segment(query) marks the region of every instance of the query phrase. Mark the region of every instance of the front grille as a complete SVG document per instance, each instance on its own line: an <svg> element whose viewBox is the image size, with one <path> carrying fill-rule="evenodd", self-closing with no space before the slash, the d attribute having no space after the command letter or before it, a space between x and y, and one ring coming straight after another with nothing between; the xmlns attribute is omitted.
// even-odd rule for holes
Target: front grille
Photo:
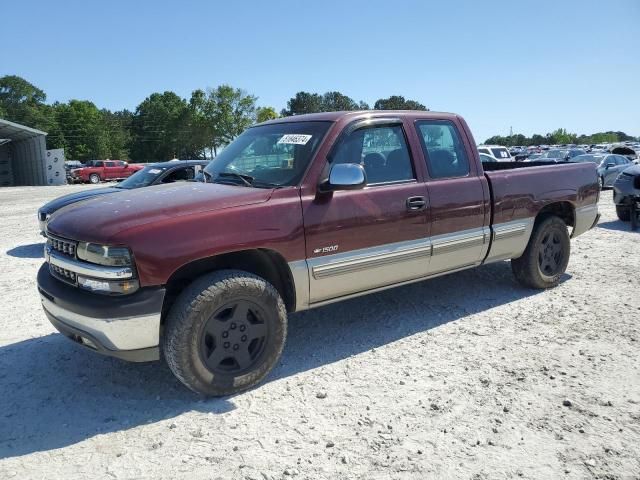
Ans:
<svg viewBox="0 0 640 480"><path fill-rule="evenodd" d="M56 251L65 255L75 258L76 254L76 250L77 242L56 237L48 235L48 242L52 249Z"/></svg>
<svg viewBox="0 0 640 480"><path fill-rule="evenodd" d="M49 265L50 271L54 277L59 279L64 282L74 285L76 285L77 280L76 273L59 267L50 263Z"/></svg>

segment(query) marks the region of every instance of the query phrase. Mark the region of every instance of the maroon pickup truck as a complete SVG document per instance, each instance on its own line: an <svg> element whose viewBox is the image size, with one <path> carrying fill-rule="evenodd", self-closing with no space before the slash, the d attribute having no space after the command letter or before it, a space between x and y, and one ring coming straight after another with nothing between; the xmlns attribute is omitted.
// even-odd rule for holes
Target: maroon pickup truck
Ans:
<svg viewBox="0 0 640 480"><path fill-rule="evenodd" d="M94 160L86 163L84 167L71 170L69 177L69 181L73 183L80 182L96 184L102 181L115 180L119 180L127 178L145 166L141 165L131 165L126 162L118 160Z"/></svg>
<svg viewBox="0 0 640 480"><path fill-rule="evenodd" d="M547 288L557 285L569 262L570 239L587 231L597 223L599 189L594 163L537 166L532 163L498 163L482 166L470 130L461 116L443 113L403 111L316 113L279 119L250 127L205 168L205 183L162 185L93 199L58 210L47 223L46 262L38 272L38 286L44 310L55 327L74 341L98 352L132 361L150 361L163 355L174 374L190 389L206 395L227 395L247 388L262 380L281 356L287 331L287 314L485 264L510 259L515 278L529 288Z"/></svg>

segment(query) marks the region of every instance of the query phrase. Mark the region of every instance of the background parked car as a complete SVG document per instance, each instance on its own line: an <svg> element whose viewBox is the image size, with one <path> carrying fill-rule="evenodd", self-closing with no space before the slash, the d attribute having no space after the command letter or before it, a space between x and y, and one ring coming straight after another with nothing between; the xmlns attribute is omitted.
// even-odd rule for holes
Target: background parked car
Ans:
<svg viewBox="0 0 640 480"><path fill-rule="evenodd" d="M107 194L116 193L128 190L166 183L171 183L179 181L197 181L197 177L208 163L208 161L191 160L187 161L173 161L146 165L142 169L137 171L127 179L113 186L82 191L59 197L41 207L38 211L38 217L41 233L44 233L46 222L50 215L61 208L74 203Z"/></svg>
<svg viewBox="0 0 640 480"><path fill-rule="evenodd" d="M490 155L483 153L479 153L480 159L482 163L497 163L498 161L496 158Z"/></svg>
<svg viewBox="0 0 640 480"><path fill-rule="evenodd" d="M87 182L96 184L102 181L117 180L127 178L137 171L143 169L144 165L131 165L126 162L118 160L94 160L86 163L84 167L72 170L70 174L71 183L80 182L85 183Z"/></svg>
<svg viewBox="0 0 640 480"><path fill-rule="evenodd" d="M498 145L479 145L478 148L479 153L486 154L495 157L499 161L512 161L513 158L506 147Z"/></svg>
<svg viewBox="0 0 640 480"><path fill-rule="evenodd" d="M584 154L573 158L571 162L591 162L597 164L597 171L599 180L600 188L612 186L618 175L632 164L627 158L621 155L609 154Z"/></svg>
<svg viewBox="0 0 640 480"><path fill-rule="evenodd" d="M631 221L632 206L635 202L636 207L640 206L640 165L633 165L623 170L618 176L614 182L613 187L613 200L616 206L616 213L619 219L623 221ZM640 209L636 208L637 212L640 212ZM636 221L638 220L636 215Z"/></svg>

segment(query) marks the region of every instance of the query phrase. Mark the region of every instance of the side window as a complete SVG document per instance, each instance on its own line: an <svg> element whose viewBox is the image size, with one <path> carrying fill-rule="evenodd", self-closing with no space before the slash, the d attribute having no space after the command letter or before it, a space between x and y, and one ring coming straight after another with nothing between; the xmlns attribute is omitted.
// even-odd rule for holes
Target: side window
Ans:
<svg viewBox="0 0 640 480"><path fill-rule="evenodd" d="M104 165L102 161L96 161L98 162L94 162L93 166L96 167L103 167Z"/></svg>
<svg viewBox="0 0 640 480"><path fill-rule="evenodd" d="M427 160L427 167L432 178L441 178L462 177L467 176L470 172L470 167L464 146L458 134L456 127L451 123L447 121L429 121L425 120L416 122L421 144Z"/></svg>
<svg viewBox="0 0 640 480"><path fill-rule="evenodd" d="M171 183L179 181L187 181L193 179L195 175L193 167L184 168L178 169L172 172L163 178L162 183Z"/></svg>
<svg viewBox="0 0 640 480"><path fill-rule="evenodd" d="M362 165L365 170L368 184L375 184L413 180L415 178L407 145L401 125L385 126L365 128L354 131L340 142L330 159L331 163L357 163Z"/></svg>
<svg viewBox="0 0 640 480"><path fill-rule="evenodd" d="M108 167L116 167L115 162L105 162L105 166Z"/></svg>

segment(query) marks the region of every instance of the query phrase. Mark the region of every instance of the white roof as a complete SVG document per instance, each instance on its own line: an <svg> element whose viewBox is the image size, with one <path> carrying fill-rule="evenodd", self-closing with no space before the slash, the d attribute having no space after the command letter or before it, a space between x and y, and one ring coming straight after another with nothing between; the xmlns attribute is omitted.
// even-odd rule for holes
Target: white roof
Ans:
<svg viewBox="0 0 640 480"><path fill-rule="evenodd" d="M12 122L0 118L0 139L15 141L23 140L34 137L47 135L47 133L39 130L28 127Z"/></svg>

